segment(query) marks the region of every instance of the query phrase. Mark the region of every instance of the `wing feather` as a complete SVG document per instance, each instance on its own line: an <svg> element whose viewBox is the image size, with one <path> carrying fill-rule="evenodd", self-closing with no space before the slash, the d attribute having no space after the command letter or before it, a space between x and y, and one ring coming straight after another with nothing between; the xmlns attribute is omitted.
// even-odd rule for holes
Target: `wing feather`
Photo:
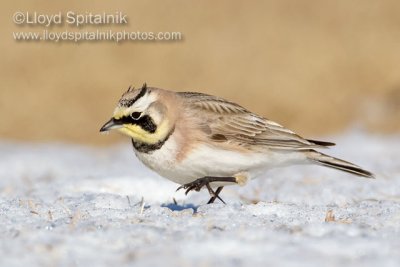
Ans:
<svg viewBox="0 0 400 267"><path fill-rule="evenodd" d="M185 99L184 103L187 103L187 111L193 113L194 111L194 116L200 120L200 129L208 129L205 131L210 141L217 142L228 142L247 147L254 146L263 146L270 149L289 150L305 150L315 148L323 148L332 143L319 141L307 140L301 137L290 130L275 122L268 120L249 111L239 105L225 100L221 98L200 93L183 92L178 94Z"/></svg>

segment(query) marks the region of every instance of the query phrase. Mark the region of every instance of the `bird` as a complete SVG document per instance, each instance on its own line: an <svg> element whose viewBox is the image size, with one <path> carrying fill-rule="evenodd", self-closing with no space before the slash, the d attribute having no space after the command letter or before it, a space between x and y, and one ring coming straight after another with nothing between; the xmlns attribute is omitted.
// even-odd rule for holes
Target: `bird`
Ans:
<svg viewBox="0 0 400 267"><path fill-rule="evenodd" d="M336 144L329 142L306 139L277 123L262 116L258 115L235 103L216 96L197 92L179 92L153 87L148 87L145 82L142 87L136 89L130 86L120 99L110 120L101 127L100 132L115 130L129 137L137 158L149 168L164 177L180 185L177 190L184 189L186 195L191 191L199 191L205 187L211 195L208 204L212 203L217 199L225 203L220 194L224 186L237 184L243 186L253 179L274 168L303 164L315 164L339 170L367 178L375 178L372 173L350 162L321 153L316 149L324 149Z"/></svg>

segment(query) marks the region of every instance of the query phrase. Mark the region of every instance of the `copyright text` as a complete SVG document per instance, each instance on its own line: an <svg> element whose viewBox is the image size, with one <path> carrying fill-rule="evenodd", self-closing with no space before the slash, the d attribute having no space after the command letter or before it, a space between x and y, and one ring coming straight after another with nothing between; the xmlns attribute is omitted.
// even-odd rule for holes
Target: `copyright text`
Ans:
<svg viewBox="0 0 400 267"><path fill-rule="evenodd" d="M81 27L87 25L109 25L128 24L128 16L121 11L117 11L113 13L91 13L93 12L78 13L73 11L69 11L65 13L59 12L52 14L47 14L36 12L24 12L18 11L13 14L13 22L18 25L29 25L34 26L49 27L55 25L62 25L65 23L71 26L77 27Z"/></svg>

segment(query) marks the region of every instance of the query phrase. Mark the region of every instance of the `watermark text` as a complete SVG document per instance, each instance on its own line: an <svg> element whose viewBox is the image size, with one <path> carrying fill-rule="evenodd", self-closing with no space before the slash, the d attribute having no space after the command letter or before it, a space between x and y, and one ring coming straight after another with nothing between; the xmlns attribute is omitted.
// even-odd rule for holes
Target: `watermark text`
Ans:
<svg viewBox="0 0 400 267"><path fill-rule="evenodd" d="M12 17L14 24L18 25L19 30L12 33L13 39L19 42L52 42L56 43L65 41L72 42L108 41L117 43L129 41L178 41L183 40L183 33L176 31L169 31L161 32L125 30L129 27L131 27L128 15L120 11L99 13L87 12L81 13L73 11L49 13L38 12L16 11ZM113 26L121 26L126 29L121 31L121 27L111 27ZM113 29L107 29L108 26Z"/></svg>
<svg viewBox="0 0 400 267"><path fill-rule="evenodd" d="M67 30L58 32L46 30L39 32L13 32L13 38L17 41L30 41L37 42L41 41L54 42L68 41L70 42L105 41L109 41L119 43L129 41L178 41L183 39L182 33L178 32L141 32L137 31L133 32L123 30L123 31L104 30L104 31L97 30L91 31L69 31Z"/></svg>
<svg viewBox="0 0 400 267"><path fill-rule="evenodd" d="M66 24L71 26L80 27L88 25L102 25L109 24L107 25L118 24L128 24L128 16L120 11L117 11L113 13L91 13L93 12L78 13L73 11L69 11L65 13L59 12L52 14L48 14L36 12L24 12L18 11L13 14L13 22L18 25L26 25L48 27L55 25L62 25Z"/></svg>

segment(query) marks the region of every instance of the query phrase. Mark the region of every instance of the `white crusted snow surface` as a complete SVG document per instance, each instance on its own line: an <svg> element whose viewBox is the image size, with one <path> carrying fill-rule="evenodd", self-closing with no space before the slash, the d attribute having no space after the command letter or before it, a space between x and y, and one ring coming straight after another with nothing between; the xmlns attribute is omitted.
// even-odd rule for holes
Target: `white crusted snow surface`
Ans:
<svg viewBox="0 0 400 267"><path fill-rule="evenodd" d="M122 145L106 148L93 148L64 144L35 144L0 142L0 266L313 266L400 266L400 136L375 136L354 132L346 134L325 139L335 141L338 146L325 152L356 163L377 174L377 179L365 179L317 166L298 166L270 171L262 178L252 181L246 187L233 186L225 188L221 195L228 204L205 205L208 198L207 191L189 193L188 198L181 192L175 193L177 185L148 170L135 158L128 140Z"/></svg>

